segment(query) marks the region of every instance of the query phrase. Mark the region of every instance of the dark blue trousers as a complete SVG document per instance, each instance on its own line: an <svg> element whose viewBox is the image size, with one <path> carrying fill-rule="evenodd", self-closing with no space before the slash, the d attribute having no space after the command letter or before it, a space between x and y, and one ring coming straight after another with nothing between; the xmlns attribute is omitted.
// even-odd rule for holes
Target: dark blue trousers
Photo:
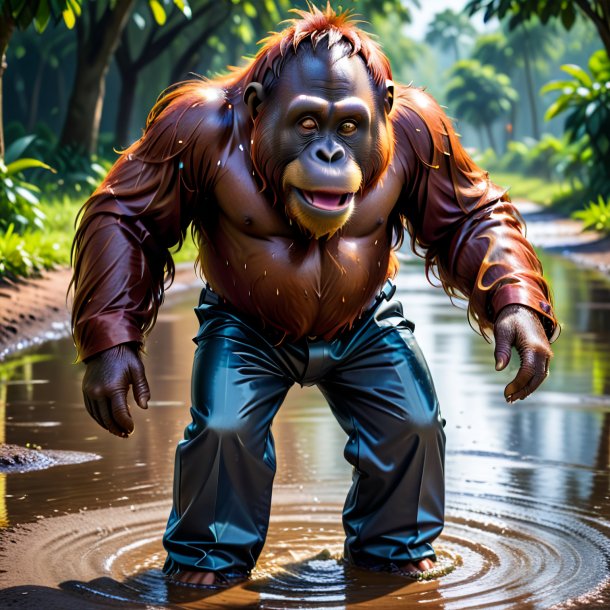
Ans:
<svg viewBox="0 0 610 610"><path fill-rule="evenodd" d="M276 463L271 423L292 384L317 385L348 437L344 455L353 468L353 484L344 505L345 558L354 564L375 569L391 569L409 561L435 556L431 543L441 532L444 521L444 432L433 384L426 364L398 301L383 302L365 315L351 330L330 341L306 340L274 346L272 339L223 305L196 308L201 322L192 378L192 419L176 452L173 506L163 541L168 554L164 570L169 575L181 569L219 572L225 576L246 575L254 567L266 538Z"/></svg>

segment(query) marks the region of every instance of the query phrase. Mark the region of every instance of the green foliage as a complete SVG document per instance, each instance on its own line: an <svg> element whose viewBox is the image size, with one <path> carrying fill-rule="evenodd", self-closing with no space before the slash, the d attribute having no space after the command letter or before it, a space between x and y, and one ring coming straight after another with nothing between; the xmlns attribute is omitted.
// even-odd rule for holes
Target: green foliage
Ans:
<svg viewBox="0 0 610 610"><path fill-rule="evenodd" d="M74 224L77 213L82 203L81 199L71 199L67 197L61 200L45 198L39 206L45 217L45 228L43 232L37 229L28 229L21 235L17 234L14 226L9 226L6 232L0 232L0 277L25 277L36 275L42 270L52 268L57 265L66 266L70 264L70 252L74 231Z"/></svg>
<svg viewBox="0 0 610 610"><path fill-rule="evenodd" d="M460 49L471 44L472 37L477 33L469 18L463 13L454 11L450 9L446 9L436 14L433 20L430 24L426 33L425 39L427 43L440 47L444 51L450 50L454 52L456 61L461 58Z"/></svg>
<svg viewBox="0 0 610 610"><path fill-rule="evenodd" d="M567 0L469 0L464 9L470 16L477 12L484 11L484 22L488 21L495 17L500 19L509 18L509 27L512 29L534 17L538 18L545 24L552 18L559 18L565 28L569 30L574 24L577 13L576 2ZM597 7L602 2L584 0L586 4L592 5L593 10L597 11Z"/></svg>
<svg viewBox="0 0 610 610"><path fill-rule="evenodd" d="M610 235L610 198L606 200L599 194L597 202L591 201L584 210L578 210L572 214L573 217L583 221L583 229L593 229Z"/></svg>
<svg viewBox="0 0 610 610"><path fill-rule="evenodd" d="M472 54L472 58L477 60L486 65L491 65L497 68L500 72L508 74L515 69L515 50L508 42L506 35L501 31L497 31L492 33L482 35L477 37Z"/></svg>
<svg viewBox="0 0 610 610"><path fill-rule="evenodd" d="M161 0L148 0L149 7L152 15L157 25L162 26L167 22L167 10L165 4L169 3ZM177 7L180 12L182 12L187 19L190 19L192 15L192 11L188 0L173 0L173 4Z"/></svg>
<svg viewBox="0 0 610 610"><path fill-rule="evenodd" d="M36 274L43 270L52 268L58 263L65 263L65 257L59 242L51 236L39 231L29 231L22 235L15 233L14 225L10 224L4 233L0 233L0 278L8 277L13 279L17 277L28 277Z"/></svg>
<svg viewBox="0 0 610 610"><path fill-rule="evenodd" d="M507 75L499 73L491 66L483 65L478 60L460 60L451 68L446 93L447 99L453 114L476 127L485 127L489 129L495 121L509 114L513 105L518 101L518 95L511 85L510 79Z"/></svg>
<svg viewBox="0 0 610 610"><path fill-rule="evenodd" d="M544 134L539 141L527 137L522 141L510 141L507 146L507 151L497 163L496 167L502 171L519 172L527 176L541 176L549 179L572 176L579 179L578 171L581 167L580 162L581 157L580 150L575 149L570 143L567 136L558 138L550 134Z"/></svg>
<svg viewBox="0 0 610 610"><path fill-rule="evenodd" d="M28 227L35 226L39 228L43 227L44 214L39 209L39 201L40 189L35 185L25 180L23 172L28 169L39 168L52 171L48 165L36 159L30 158L15 158L17 154L22 148L18 140L7 152L6 158L7 164L0 160L0 229L6 229L9 225L16 227L18 232L22 232Z"/></svg>
<svg viewBox="0 0 610 610"><path fill-rule="evenodd" d="M559 92L559 96L548 109L545 118L550 119L562 114L567 114L565 128L571 144L580 143L582 148L587 147L592 151L588 158L589 190L594 197L600 194L610 197L610 176L608 172L610 165L610 61L605 51L599 50L592 55L589 61L590 76L582 67L572 64L562 66L562 70L571 76L572 80L555 81L548 84L542 89L542 93Z"/></svg>
<svg viewBox="0 0 610 610"><path fill-rule="evenodd" d="M0 15L5 7L19 29L25 29L33 23L36 30L40 33L44 31L51 20L56 24L63 19L66 26L71 29L75 25L76 19L81 13L83 0L33 0L29 1L19 0L0 0Z"/></svg>
<svg viewBox="0 0 610 610"><path fill-rule="evenodd" d="M81 197L93 191L105 176L111 166L111 162L100 158L94 155L90 156L71 147L58 148L57 138L53 132L43 127L39 127L36 134L30 134L19 137L7 147L6 156L7 160L26 153L30 156L43 161L35 161L32 167L49 169L53 166L52 173L34 169L31 173L31 181L39 185L40 189L34 187L38 192L43 191L47 196L56 197L68 196Z"/></svg>

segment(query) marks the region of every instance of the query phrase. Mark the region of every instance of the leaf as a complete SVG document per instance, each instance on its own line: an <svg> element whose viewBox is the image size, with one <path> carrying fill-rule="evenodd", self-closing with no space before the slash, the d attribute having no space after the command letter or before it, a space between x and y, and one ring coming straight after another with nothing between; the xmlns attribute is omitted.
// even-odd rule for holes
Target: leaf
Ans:
<svg viewBox="0 0 610 610"><path fill-rule="evenodd" d="M7 148L5 152L5 160L8 164L16 160L21 157L30 144L36 139L36 134L21 137L10 144Z"/></svg>
<svg viewBox="0 0 610 610"><path fill-rule="evenodd" d="M575 11L574 6L571 2L568 2L566 8L561 11L561 19L562 23L566 30L570 30L575 23L576 15Z"/></svg>
<svg viewBox="0 0 610 610"><path fill-rule="evenodd" d="M155 20L158 25L163 26L167 20L167 16L165 10L163 6L159 0L149 0L149 5L153 16Z"/></svg>
<svg viewBox="0 0 610 610"><path fill-rule="evenodd" d="M62 13L63 19L65 24L68 29L72 29L75 25L76 21L76 16L71 6L67 5L65 9Z"/></svg>
<svg viewBox="0 0 610 610"><path fill-rule="evenodd" d="M34 17L34 27L38 33L42 33L46 28L50 19L51 13L49 4L48 0L40 0L40 3Z"/></svg>
<svg viewBox="0 0 610 610"><path fill-rule="evenodd" d="M7 175L12 175L24 170L37 167L46 169L54 173L56 173L52 167L45 163L39 160L30 158L23 158L15 161L11 163L7 164Z"/></svg>
<svg viewBox="0 0 610 610"><path fill-rule="evenodd" d="M574 85L572 81L551 81L543 86L540 90L540 94L545 94L554 91L561 90L567 93L566 89L574 90Z"/></svg>
<svg viewBox="0 0 610 610"><path fill-rule="evenodd" d="M565 111L568 105L568 99L566 96L562 96L552 104L547 110L543 118L547 121L550 120Z"/></svg>
<svg viewBox="0 0 610 610"><path fill-rule="evenodd" d="M82 10L81 6L82 0L67 0L67 2L76 16L79 17L81 16Z"/></svg>
<svg viewBox="0 0 610 610"><path fill-rule="evenodd" d="M184 15L187 19L191 19L192 15L192 11L190 6L188 0L174 0L175 5Z"/></svg>
<svg viewBox="0 0 610 610"><path fill-rule="evenodd" d="M32 205L38 205L39 200L34 193L25 188L21 186L16 186L14 190L18 195Z"/></svg>
<svg viewBox="0 0 610 610"><path fill-rule="evenodd" d="M571 75L579 81L583 85L586 87L591 87L592 83L591 79L587 73L579 66L574 64L566 64L561 66L561 70Z"/></svg>

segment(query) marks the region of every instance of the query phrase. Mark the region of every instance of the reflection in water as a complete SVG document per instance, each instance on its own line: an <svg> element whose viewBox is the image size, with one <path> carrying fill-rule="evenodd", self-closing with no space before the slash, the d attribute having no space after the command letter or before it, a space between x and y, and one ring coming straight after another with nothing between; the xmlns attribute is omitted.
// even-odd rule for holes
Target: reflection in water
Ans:
<svg viewBox="0 0 610 610"><path fill-rule="evenodd" d="M128 440L112 437L90 420L83 408L80 387L83 368L72 365L73 353L69 340L46 344L22 364L0 378L0 435L5 428L5 442L23 445L29 442L49 448L102 454L103 460L7 477L1 488L10 524L37 521L30 532L17 533L4 584L16 585L0 594L0 606L43 607L35 599L59 599L57 607L103 607L110 598L127 607L174 604L186 607L294 608L397 607L464 608L489 607L548 608L574 597L573 608L609 608L610 594L604 583L610 567L610 357L610 284L600 276L549 256L542 259L553 286L563 333L556 345L551 377L533 397L511 406L504 404L502 390L519 366L513 361L506 373L494 372L492 348L470 330L463 311L451 307L442 291L428 287L419 264L405 264L397 285L408 317L416 321L416 336L430 363L447 426L448 524L439 545L455 562L460 556L464 564L444 578L427 583L412 583L386 575L362 574L338 562L342 541L340 509L352 475L342 455L345 437L316 388L292 389L273 426L279 456L270 537L253 580L233 589L205 594L167 584L158 571L163 559L160 539L169 506L174 449L188 420L190 378L196 322L191 308L197 297L191 293L164 311L148 344L147 370L153 397L149 411L136 411L136 434Z"/></svg>

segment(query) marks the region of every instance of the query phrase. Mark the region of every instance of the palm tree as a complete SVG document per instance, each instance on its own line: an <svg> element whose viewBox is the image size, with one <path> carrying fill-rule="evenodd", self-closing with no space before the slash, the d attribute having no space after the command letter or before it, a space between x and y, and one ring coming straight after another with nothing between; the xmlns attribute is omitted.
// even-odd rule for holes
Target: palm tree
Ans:
<svg viewBox="0 0 610 610"><path fill-rule="evenodd" d="M469 45L476 31L469 19L465 14L456 12L450 9L447 9L436 14L429 26L425 38L426 42L432 45L439 46L443 51L452 50L455 56L455 62L461 59L460 49L465 45Z"/></svg>
<svg viewBox="0 0 610 610"><path fill-rule="evenodd" d="M492 126L498 119L509 114L513 105L518 101L518 94L512 86L510 79L507 75L499 73L491 66L482 64L477 60L461 60L454 65L450 71L450 78L446 91L446 95L448 102L457 116L477 128L482 129L486 132L492 149L497 152Z"/></svg>
<svg viewBox="0 0 610 610"><path fill-rule="evenodd" d="M563 44L558 34L556 26L550 23L545 25L535 18L526 23L523 23L513 29L506 32L507 45L512 49L515 59L515 68L523 68L532 124L532 134L536 141L540 139L539 113L537 104L538 90L535 80L536 75L544 73L548 66L548 61L557 59L563 51Z"/></svg>
<svg viewBox="0 0 610 610"><path fill-rule="evenodd" d="M535 139L540 140L539 111L537 101L537 93L536 76L540 75L548 68L548 60L557 59L561 53L563 44L554 25L550 24L543 25L539 20L532 20L526 23L522 23L511 30L504 24L504 32L500 31L482 36L478 39L473 52L473 58L478 60L482 63L494 66L497 70L514 78L518 71L523 71L524 80L529 104L532 126L532 134Z"/></svg>

